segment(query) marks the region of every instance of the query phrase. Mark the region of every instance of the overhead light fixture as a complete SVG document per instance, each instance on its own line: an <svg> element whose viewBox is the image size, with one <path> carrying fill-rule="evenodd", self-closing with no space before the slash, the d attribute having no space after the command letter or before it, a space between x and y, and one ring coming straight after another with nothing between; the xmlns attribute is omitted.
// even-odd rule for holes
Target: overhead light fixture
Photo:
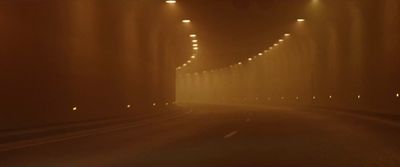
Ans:
<svg viewBox="0 0 400 167"><path fill-rule="evenodd" d="M248 58L248 61L252 61L253 59L252 58Z"/></svg>
<svg viewBox="0 0 400 167"><path fill-rule="evenodd" d="M193 44L192 46L194 47L198 47L198 44Z"/></svg>
<svg viewBox="0 0 400 167"><path fill-rule="evenodd" d="M192 48L195 50L196 50L200 49L197 47Z"/></svg>
<svg viewBox="0 0 400 167"><path fill-rule="evenodd" d="M167 2L165 3L171 4L175 4L177 2L174 0L168 0L164 2Z"/></svg>
<svg viewBox="0 0 400 167"><path fill-rule="evenodd" d="M283 35L286 37L290 37L291 35L287 33Z"/></svg>
<svg viewBox="0 0 400 167"><path fill-rule="evenodd" d="M279 42L283 42L284 40L283 39L279 39Z"/></svg>
<svg viewBox="0 0 400 167"><path fill-rule="evenodd" d="M195 56L191 56L191 59L195 59L197 57Z"/></svg>
<svg viewBox="0 0 400 167"><path fill-rule="evenodd" d="M190 37L193 38L197 37L197 35L195 34L191 34Z"/></svg>
<svg viewBox="0 0 400 167"><path fill-rule="evenodd" d="M262 53L258 53L258 56L262 56L263 54Z"/></svg>
<svg viewBox="0 0 400 167"><path fill-rule="evenodd" d="M192 21L188 19L186 19L181 21L184 23L190 23Z"/></svg>
<svg viewBox="0 0 400 167"><path fill-rule="evenodd" d="M297 22L304 22L306 20L304 19L301 18L297 19Z"/></svg>
<svg viewBox="0 0 400 167"><path fill-rule="evenodd" d="M238 65L242 65L242 62L239 62Z"/></svg>
<svg viewBox="0 0 400 167"><path fill-rule="evenodd" d="M192 40L193 43L197 43L199 41L197 40Z"/></svg>

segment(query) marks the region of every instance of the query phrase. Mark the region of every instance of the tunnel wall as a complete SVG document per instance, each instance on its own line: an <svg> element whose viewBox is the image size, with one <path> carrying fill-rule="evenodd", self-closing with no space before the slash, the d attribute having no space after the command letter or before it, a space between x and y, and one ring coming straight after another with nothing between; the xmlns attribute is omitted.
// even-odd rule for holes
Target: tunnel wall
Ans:
<svg viewBox="0 0 400 167"><path fill-rule="evenodd" d="M1 94L0 129L19 128L39 126L69 122L118 117L134 116L140 112L151 112L168 102L174 101L175 75L175 58L181 52L176 44L180 34L173 30L171 14L165 7L165 3L161 1L121 0L16 0L14 1L0 1L0 90ZM72 111L74 107L78 107L76 111ZM152 103L158 104L155 108ZM131 108L126 107L131 104Z"/></svg>
<svg viewBox="0 0 400 167"><path fill-rule="evenodd" d="M306 21L301 23L297 22L290 26L290 31L282 32L292 34L278 46L252 61L243 60L243 65L236 65L231 67L196 73L177 72L177 101L183 103L243 104L283 105L306 106L317 106L346 109L354 109L362 111L370 111L400 113L400 99L396 94L400 92L400 1L394 0L345 0L341 1L312 1L304 11Z"/></svg>

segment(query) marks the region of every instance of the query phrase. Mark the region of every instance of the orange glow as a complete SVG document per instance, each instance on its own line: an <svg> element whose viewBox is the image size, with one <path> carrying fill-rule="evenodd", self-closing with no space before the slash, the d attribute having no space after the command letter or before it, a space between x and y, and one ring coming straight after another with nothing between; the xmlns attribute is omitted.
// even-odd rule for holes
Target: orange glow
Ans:
<svg viewBox="0 0 400 167"><path fill-rule="evenodd" d="M248 61L252 61L252 58L248 58Z"/></svg>
<svg viewBox="0 0 400 167"><path fill-rule="evenodd" d="M188 19L186 19L181 21L184 23L190 23L192 21Z"/></svg>
<svg viewBox="0 0 400 167"><path fill-rule="evenodd" d="M77 107L73 107L72 111L73 109L73 111L77 111Z"/></svg>

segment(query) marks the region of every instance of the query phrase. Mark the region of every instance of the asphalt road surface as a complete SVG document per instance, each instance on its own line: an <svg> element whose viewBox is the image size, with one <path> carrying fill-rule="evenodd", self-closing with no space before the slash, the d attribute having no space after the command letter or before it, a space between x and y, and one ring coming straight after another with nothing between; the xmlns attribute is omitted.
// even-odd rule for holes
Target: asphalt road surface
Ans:
<svg viewBox="0 0 400 167"><path fill-rule="evenodd" d="M266 166L276 167L321 166L350 167L372 166L391 166L396 167L400 166L400 124L375 117L332 111L325 111L314 109L273 108L260 108L221 106L186 106L184 110L172 117L168 113L160 116L170 119L151 118L141 126L132 126L79 137L33 145L0 152L0 167L7 167L251 167Z"/></svg>

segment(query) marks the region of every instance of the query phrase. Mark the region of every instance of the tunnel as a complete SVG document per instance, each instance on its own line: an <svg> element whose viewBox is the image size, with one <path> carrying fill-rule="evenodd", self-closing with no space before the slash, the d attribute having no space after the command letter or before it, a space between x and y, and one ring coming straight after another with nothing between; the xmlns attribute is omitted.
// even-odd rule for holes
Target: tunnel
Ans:
<svg viewBox="0 0 400 167"><path fill-rule="evenodd" d="M400 166L400 8L400 1L396 0L155 0L1 0L0 5L0 94L0 166L8 167L33 166L125 167L132 166L178 166L208 167L219 166Z"/></svg>

